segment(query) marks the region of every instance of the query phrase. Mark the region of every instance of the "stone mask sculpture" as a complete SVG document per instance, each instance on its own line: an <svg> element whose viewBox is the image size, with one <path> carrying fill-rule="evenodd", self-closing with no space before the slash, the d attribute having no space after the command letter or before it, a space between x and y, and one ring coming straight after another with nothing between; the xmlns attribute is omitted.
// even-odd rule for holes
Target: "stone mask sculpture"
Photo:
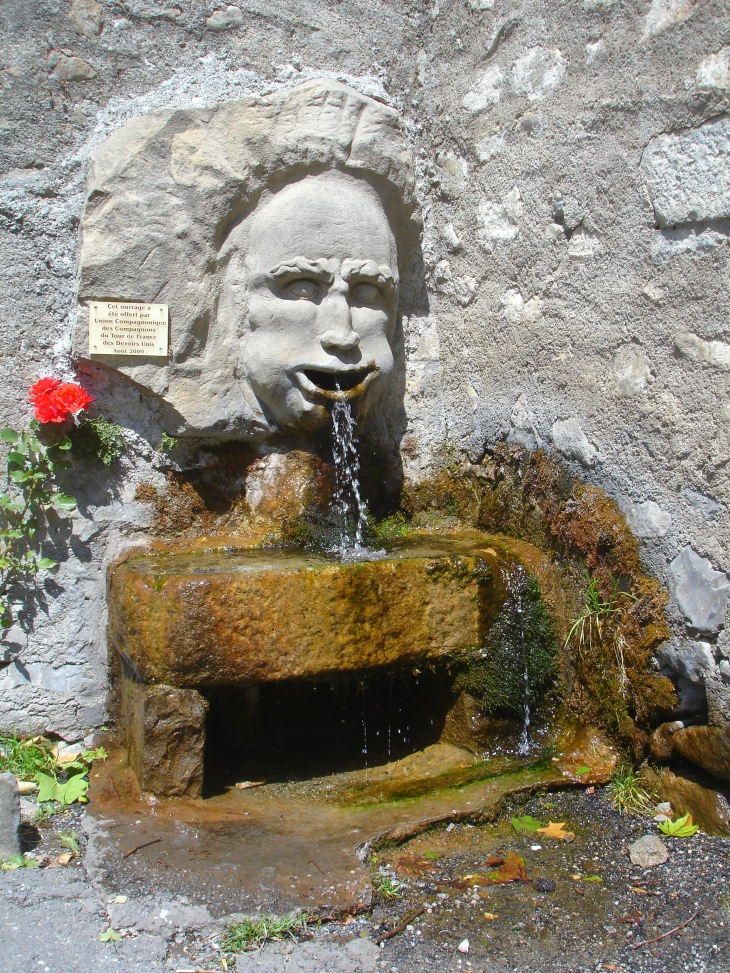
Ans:
<svg viewBox="0 0 730 973"><path fill-rule="evenodd" d="M224 289L232 314L247 307L242 354L245 376L266 416L282 429L314 430L329 420L328 404L337 397L349 398L360 417L381 397L393 366L392 342L398 299L397 247L381 203L367 183L335 171L290 184L257 209L232 235L229 246L236 248Z"/></svg>
<svg viewBox="0 0 730 973"><path fill-rule="evenodd" d="M88 360L87 312L80 309L75 338L77 352L87 369L112 370L130 379L158 408L162 425L170 434L263 440L281 434L310 434L329 421L328 404L339 395L350 400L359 419L382 397L394 367L393 347L401 270L418 246L421 227L409 155L396 111L339 83L316 81L291 89L206 110L161 112L129 122L96 150L91 160L87 201L83 216L79 300L156 301L170 306L171 352L169 360L104 356Z"/></svg>

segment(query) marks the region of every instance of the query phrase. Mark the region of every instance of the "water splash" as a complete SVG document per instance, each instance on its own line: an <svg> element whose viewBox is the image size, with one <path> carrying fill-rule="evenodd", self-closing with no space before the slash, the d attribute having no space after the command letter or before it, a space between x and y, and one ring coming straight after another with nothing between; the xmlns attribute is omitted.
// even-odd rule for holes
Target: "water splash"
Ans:
<svg viewBox="0 0 730 973"><path fill-rule="evenodd" d="M367 509L360 493L359 475L360 467L355 434L355 426L349 401L342 398L335 401L332 408L333 438L333 452L335 471L335 488L334 509L339 525L339 535L337 550L343 558L362 552L364 532L367 524Z"/></svg>
<svg viewBox="0 0 730 973"><path fill-rule="evenodd" d="M526 575L522 565L517 565L502 574L510 597L522 653L523 675L523 723L518 746L519 754L527 754L529 750L529 731L531 715L530 708L529 653L525 630L525 606L523 602L523 596L526 580Z"/></svg>

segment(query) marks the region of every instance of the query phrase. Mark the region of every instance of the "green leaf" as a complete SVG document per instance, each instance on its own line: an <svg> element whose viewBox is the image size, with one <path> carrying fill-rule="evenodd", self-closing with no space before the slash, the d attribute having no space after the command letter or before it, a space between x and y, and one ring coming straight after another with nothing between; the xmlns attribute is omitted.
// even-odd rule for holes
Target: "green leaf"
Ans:
<svg viewBox="0 0 730 973"><path fill-rule="evenodd" d="M41 557L36 563L38 570L49 570L57 566L58 562L46 557Z"/></svg>
<svg viewBox="0 0 730 973"><path fill-rule="evenodd" d="M120 933L109 926L105 931L100 934L99 939L100 942L117 942L121 941L122 937Z"/></svg>
<svg viewBox="0 0 730 973"><path fill-rule="evenodd" d="M583 775L591 773L591 768L588 766L582 766L576 769L576 775Z"/></svg>
<svg viewBox="0 0 730 973"><path fill-rule="evenodd" d="M516 816L512 818L512 826L517 831L535 832L546 825L529 815L524 816Z"/></svg>
<svg viewBox="0 0 730 973"><path fill-rule="evenodd" d="M62 789L54 777L41 772L35 774L34 779L39 786L39 790L37 798L39 803L50 801L61 801Z"/></svg>
<svg viewBox="0 0 730 973"><path fill-rule="evenodd" d="M77 504L76 499L67 494L58 493L53 495L53 504L58 507L65 510L72 510L76 508Z"/></svg>
<svg viewBox="0 0 730 973"><path fill-rule="evenodd" d="M602 877L595 875L590 875L588 876L583 876L583 881L591 882L596 883L602 883L603 881Z"/></svg>
<svg viewBox="0 0 730 973"><path fill-rule="evenodd" d="M19 465L22 467L25 463L26 458L24 454L16 450L12 450L8 455L8 464L15 465Z"/></svg>
<svg viewBox="0 0 730 973"><path fill-rule="evenodd" d="M88 800L87 795L89 787L89 783L86 777L79 775L74 775L62 787L61 804L69 805L78 801L84 803Z"/></svg>
<svg viewBox="0 0 730 973"><path fill-rule="evenodd" d="M18 433L12 429L8 427L0 429L0 440L7 443L12 444L16 443L18 440Z"/></svg>
<svg viewBox="0 0 730 973"><path fill-rule="evenodd" d="M694 824L692 816L689 812L675 821L667 821L659 824L659 830L667 836L684 838L693 836L699 829L698 825Z"/></svg>

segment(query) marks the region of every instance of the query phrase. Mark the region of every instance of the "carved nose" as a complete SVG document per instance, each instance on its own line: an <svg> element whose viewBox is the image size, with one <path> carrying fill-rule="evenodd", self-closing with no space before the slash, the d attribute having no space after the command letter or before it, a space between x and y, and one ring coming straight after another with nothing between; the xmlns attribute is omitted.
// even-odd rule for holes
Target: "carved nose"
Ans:
<svg viewBox="0 0 730 973"><path fill-rule="evenodd" d="M320 343L325 350L352 351L360 344L360 336L350 328L346 329L340 330L329 330L323 333L320 337Z"/></svg>

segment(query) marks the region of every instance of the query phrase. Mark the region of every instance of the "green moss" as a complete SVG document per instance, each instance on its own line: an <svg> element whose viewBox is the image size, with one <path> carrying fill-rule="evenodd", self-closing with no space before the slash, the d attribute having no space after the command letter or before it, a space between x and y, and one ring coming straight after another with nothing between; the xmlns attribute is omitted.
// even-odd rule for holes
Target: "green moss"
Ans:
<svg viewBox="0 0 730 973"><path fill-rule="evenodd" d="M516 590L491 628L481 649L469 651L458 665L455 687L459 692L466 692L478 699L490 715L507 717L523 715L525 698L525 671L528 677L527 684L531 709L535 709L557 676L558 644L554 623L544 607L537 581L523 572L515 572Z"/></svg>

